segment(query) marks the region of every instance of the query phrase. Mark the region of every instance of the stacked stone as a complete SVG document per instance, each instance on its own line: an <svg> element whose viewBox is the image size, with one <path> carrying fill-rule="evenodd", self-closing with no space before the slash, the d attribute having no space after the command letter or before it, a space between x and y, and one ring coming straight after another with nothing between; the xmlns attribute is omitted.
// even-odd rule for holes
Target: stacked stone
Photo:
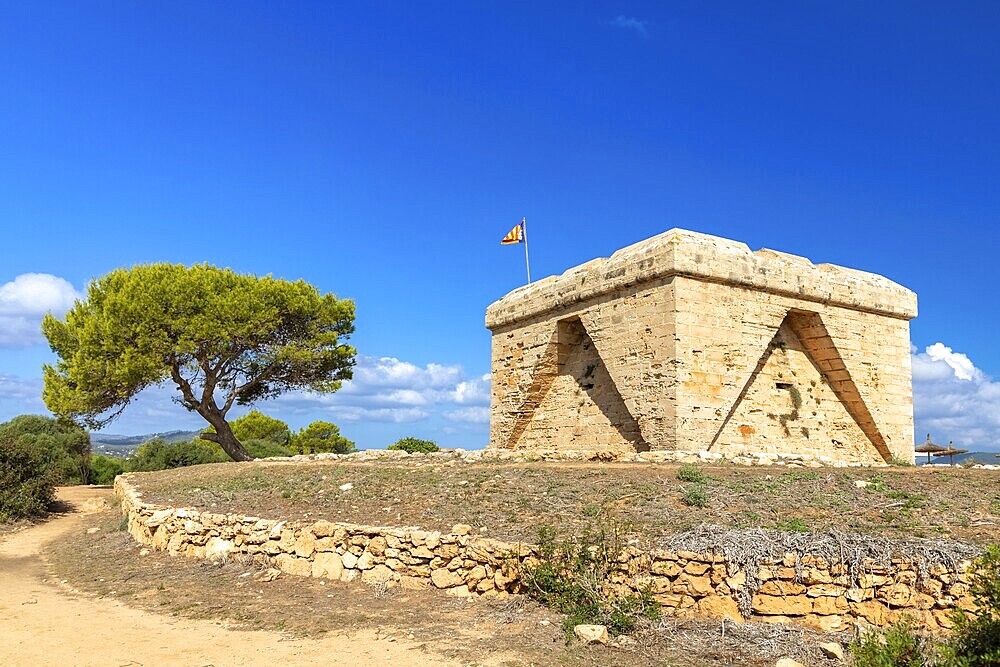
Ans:
<svg viewBox="0 0 1000 667"><path fill-rule="evenodd" d="M739 620L749 617L763 622L800 624L826 631L846 630L859 621L882 627L908 617L930 631L951 628L950 614L955 607L971 610L974 604L969 592L971 560L960 561L955 571L941 564L931 565L921 574L916 564L906 559L894 559L889 566L869 560L862 562L862 574L854 581L843 563L829 563L820 557L787 553L782 560L761 564L756 571L757 590L749 591L747 572L716 554L655 550L647 552L630 547L623 552L611 580L618 595L649 591L668 615L685 616L727 617ZM749 613L744 617L739 601L743 597L749 601Z"/></svg>
<svg viewBox="0 0 1000 667"><path fill-rule="evenodd" d="M521 591L521 584L517 578L518 564L535 553L534 548L471 535L471 526L458 524L448 533L410 528L376 527L345 523L279 521L233 514L216 514L181 508L162 508L141 502L140 496L123 475L118 477L115 487L128 520L130 534L139 542L174 555L215 560L239 553L266 562L289 574L343 581L361 580L366 583L382 583L413 589L435 587L455 596L504 596Z"/></svg>
<svg viewBox="0 0 1000 667"><path fill-rule="evenodd" d="M125 474L118 477L114 485L134 540L174 555L208 559L246 555L293 575L417 589L434 587L454 596L505 596L526 591L519 573L538 562L539 550L533 545L506 542L472 535L470 525L457 524L449 532L328 522L281 521L234 514L218 514L146 504ZM861 575L853 582L845 565L789 553L780 561L761 564L752 579L759 584L755 591L749 588L747 572L718 555L684 551L644 550L629 546L621 551L604 593L611 596L650 592L667 615L744 618L777 623L796 623L830 631L848 629L856 620L883 627L907 616L930 631L950 628L949 611L955 608L972 609L968 560L960 561L955 569L934 564L920 570L910 561L894 560L889 564L863 562Z"/></svg>

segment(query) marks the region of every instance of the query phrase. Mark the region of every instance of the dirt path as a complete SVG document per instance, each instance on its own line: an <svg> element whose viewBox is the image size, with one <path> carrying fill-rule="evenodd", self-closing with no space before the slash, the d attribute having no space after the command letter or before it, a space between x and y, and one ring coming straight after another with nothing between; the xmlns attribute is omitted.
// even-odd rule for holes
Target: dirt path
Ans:
<svg viewBox="0 0 1000 667"><path fill-rule="evenodd" d="M112 497L111 490L69 486L59 490L59 498L73 509L42 524L0 538L0 664L14 666L68 665L87 666L181 665L185 666L302 665L338 664L357 665L379 665L392 664L417 666L458 665L421 651L417 645L402 641L376 640L374 631L312 639L292 639L275 632L229 630L215 623L162 616L131 608L119 602L78 594L49 579L47 567L40 554L41 547L50 540L74 528L83 529L85 515L106 508Z"/></svg>

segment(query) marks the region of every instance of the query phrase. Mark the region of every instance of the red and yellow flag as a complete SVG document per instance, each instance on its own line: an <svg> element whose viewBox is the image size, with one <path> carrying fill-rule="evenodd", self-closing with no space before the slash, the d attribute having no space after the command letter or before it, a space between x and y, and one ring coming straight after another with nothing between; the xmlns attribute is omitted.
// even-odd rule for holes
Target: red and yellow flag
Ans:
<svg viewBox="0 0 1000 667"><path fill-rule="evenodd" d="M524 228L525 222L522 218L522 222L517 225L501 240L501 245L516 244L524 242Z"/></svg>

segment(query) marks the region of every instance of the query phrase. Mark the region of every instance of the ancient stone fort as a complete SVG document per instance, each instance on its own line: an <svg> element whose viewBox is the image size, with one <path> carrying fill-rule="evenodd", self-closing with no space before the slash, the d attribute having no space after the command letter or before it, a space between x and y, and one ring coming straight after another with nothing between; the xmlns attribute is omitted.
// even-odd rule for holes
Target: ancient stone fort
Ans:
<svg viewBox="0 0 1000 667"><path fill-rule="evenodd" d="M618 453L657 450L710 451L732 458L742 453L808 454L845 462L880 463L895 457L912 462L913 436L909 320L916 316L916 294L884 277L767 249L754 252L741 242L675 229L514 291L488 307L485 324L492 332L491 448L522 450L579 450Z"/></svg>

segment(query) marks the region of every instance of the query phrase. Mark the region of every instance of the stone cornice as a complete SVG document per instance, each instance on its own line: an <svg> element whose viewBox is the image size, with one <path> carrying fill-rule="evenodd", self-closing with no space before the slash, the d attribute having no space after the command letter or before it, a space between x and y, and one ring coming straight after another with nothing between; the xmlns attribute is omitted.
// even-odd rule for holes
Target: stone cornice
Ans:
<svg viewBox="0 0 1000 667"><path fill-rule="evenodd" d="M596 259L568 270L559 276L552 276L515 290L489 306L486 313L486 327L493 330L554 310L566 308L612 292L676 276L752 289L808 301L909 320L917 316L917 300L914 292L880 275L829 264L814 264L806 258L766 249L754 252L744 243L680 229L672 230L619 250L608 258Z"/></svg>

